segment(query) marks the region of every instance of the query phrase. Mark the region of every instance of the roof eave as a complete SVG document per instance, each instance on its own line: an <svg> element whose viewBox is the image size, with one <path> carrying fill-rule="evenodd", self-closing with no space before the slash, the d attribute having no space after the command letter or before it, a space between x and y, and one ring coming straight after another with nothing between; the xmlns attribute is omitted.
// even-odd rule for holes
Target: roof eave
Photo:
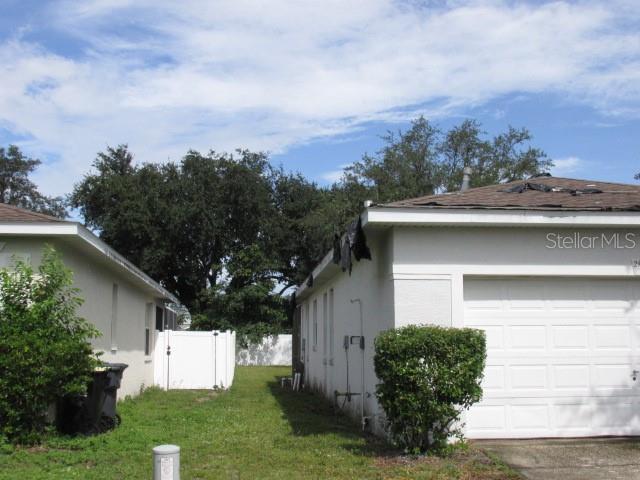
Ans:
<svg viewBox="0 0 640 480"><path fill-rule="evenodd" d="M503 208L473 208L405 207L384 205L368 207L361 215L363 228L373 226L471 226L488 227L492 226L513 227L541 227L545 226L564 227L605 227L622 228L627 227L640 228L640 212L630 211L606 211L562 210ZM336 273L339 269L332 261L332 251L329 252L312 272L314 283L332 274L331 267ZM296 298L303 299L309 295L313 288L307 286L308 276L304 283L296 288Z"/></svg>
<svg viewBox="0 0 640 480"><path fill-rule="evenodd" d="M1 222L0 227L0 235L34 236L73 237L79 238L91 247L95 251L105 257L127 273L133 276L159 295L159 297L180 305L179 299L147 275L141 270L101 240L87 228L76 222Z"/></svg>

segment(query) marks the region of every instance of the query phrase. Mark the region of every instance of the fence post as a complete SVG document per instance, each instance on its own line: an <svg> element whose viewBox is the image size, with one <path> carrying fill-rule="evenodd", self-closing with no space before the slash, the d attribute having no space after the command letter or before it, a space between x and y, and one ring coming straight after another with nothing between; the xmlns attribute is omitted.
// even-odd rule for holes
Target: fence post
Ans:
<svg viewBox="0 0 640 480"><path fill-rule="evenodd" d="M217 388L218 384L217 379L217 350L218 352L217 343L217 338L219 334L218 330L213 332L214 338L214 350L213 354L214 364L214 388Z"/></svg>

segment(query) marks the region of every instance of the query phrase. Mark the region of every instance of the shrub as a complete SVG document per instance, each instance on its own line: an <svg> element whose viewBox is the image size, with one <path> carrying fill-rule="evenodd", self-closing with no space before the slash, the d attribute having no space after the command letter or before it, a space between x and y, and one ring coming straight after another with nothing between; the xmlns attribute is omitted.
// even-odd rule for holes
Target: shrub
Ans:
<svg viewBox="0 0 640 480"><path fill-rule="evenodd" d="M392 441L397 445L413 453L423 452L429 449L439 450L446 446L449 436L462 436L460 420L461 413L481 398L482 390L480 385L485 364L486 350L484 332L478 330L449 328L434 326L409 326L384 332L375 339L375 372L381 383L377 386L376 396L385 413L388 430Z"/></svg>
<svg viewBox="0 0 640 480"><path fill-rule="evenodd" d="M98 360L93 354L89 340L98 336L98 331L83 319L76 316L76 309L82 302L76 289L72 288L72 275L52 248L48 247L44 250L41 264L37 271L23 261L17 261L14 268L0 270L0 435L13 443L36 443L47 426L46 413L49 406L64 394L84 394L92 372Z"/></svg>

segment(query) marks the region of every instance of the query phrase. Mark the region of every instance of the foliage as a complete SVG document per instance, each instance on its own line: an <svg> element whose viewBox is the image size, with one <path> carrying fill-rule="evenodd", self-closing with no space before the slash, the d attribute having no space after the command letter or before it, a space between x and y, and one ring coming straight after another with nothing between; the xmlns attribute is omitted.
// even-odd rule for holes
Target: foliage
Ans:
<svg viewBox="0 0 640 480"><path fill-rule="evenodd" d="M345 480L350 479L435 479L514 480L520 477L490 460L481 452L474 449L446 459L400 456L378 439L362 436L359 427L342 416L335 417L330 404L315 395L279 388L279 377L291 375L290 367L237 367L233 388L224 392L147 389L141 396L119 403L118 408L123 420L121 427L104 435L89 437L51 437L38 449L16 449L9 455L0 454L0 479L63 480L143 479L151 477L150 447L165 443L181 445L181 478L209 480L223 478L254 479L301 479L305 478Z"/></svg>
<svg viewBox="0 0 640 480"><path fill-rule="evenodd" d="M30 210L62 218L66 216L63 199L58 197L48 197L40 193L29 177L42 162L39 160L26 157L16 145L9 145L7 149L0 147L0 203L10 204Z"/></svg>
<svg viewBox="0 0 640 480"><path fill-rule="evenodd" d="M74 312L81 302L76 289L72 288L72 274L63 264L58 254L48 246L44 251L41 265L37 271L23 261L17 261L15 268L0 270L0 435L15 443L32 443L38 441L46 426L45 416L48 406L62 396L68 394L84 393L92 371L97 362L89 341L98 335L97 330Z"/></svg>
<svg viewBox="0 0 640 480"><path fill-rule="evenodd" d="M228 153L190 151L178 162L136 165L132 154L124 144L99 153L93 165L94 169L77 184L69 198L69 206L78 209L89 227L99 232L101 238L179 297L195 317L200 314L194 328L226 325L239 331L251 324L268 324L276 331L289 328L291 320L289 296L292 287L301 284L314 267L332 247L333 241L361 211L364 200L388 201L459 188L463 166L473 166L472 187L519 178L544 171L552 164L540 150L528 146L531 137L527 131L512 129L488 141L477 122L467 121L445 133L423 118L418 118L407 132L390 133L383 138L385 145L377 156L367 155L347 169L342 180L328 187L321 187L299 174L272 167L266 154L244 150Z"/></svg>
<svg viewBox="0 0 640 480"><path fill-rule="evenodd" d="M382 137L385 144L376 156L365 154L362 159L346 169L343 182L370 188L370 198L380 203L450 191L458 190L462 181L464 167L472 167L471 188L521 179L548 171L553 165L542 150L529 146L532 137L528 130L509 127L507 131L496 136L490 140L485 138L479 121L467 120L445 132L424 118L418 117L407 132L390 133Z"/></svg>
<svg viewBox="0 0 640 480"><path fill-rule="evenodd" d="M433 449L438 450L445 447L450 436L462 434L459 422L461 412L480 400L482 393L480 383L484 370L486 350L484 333L478 330L449 328L434 326L409 326L384 332L376 338L374 362L376 375L382 381L377 387L377 397L385 413L391 439L399 446L414 453Z"/></svg>
<svg viewBox="0 0 640 480"><path fill-rule="evenodd" d="M263 219L270 218L269 166L264 155L238 150L237 156L212 152L206 155L191 151L178 163L133 165L133 157L124 144L99 155L93 165L97 172L88 175L75 187L70 199L70 205L79 209L89 227L99 230L102 238L170 290L175 291L186 305L197 310L199 297L206 289L216 287L226 280L226 265L248 246L263 243L262 229Z"/></svg>

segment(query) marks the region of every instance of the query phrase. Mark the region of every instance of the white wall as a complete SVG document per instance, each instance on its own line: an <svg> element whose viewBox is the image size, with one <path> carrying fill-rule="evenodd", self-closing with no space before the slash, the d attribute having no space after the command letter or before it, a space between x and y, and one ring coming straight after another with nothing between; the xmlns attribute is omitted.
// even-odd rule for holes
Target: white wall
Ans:
<svg viewBox="0 0 640 480"><path fill-rule="evenodd" d="M595 236L617 232L623 235L630 232L640 238L640 230L530 228L498 228L478 227L460 228L428 227L394 227L393 278L396 293L395 314L398 326L413 323L430 323L459 326L463 325L463 289L464 277L493 276L589 276L632 277L640 274L632 265L633 260L640 258L640 242L634 250L610 247L591 249L549 249L548 233L570 235L576 232L584 236Z"/></svg>
<svg viewBox="0 0 640 480"><path fill-rule="evenodd" d="M373 340L382 330L412 324L436 324L446 326L463 326L463 286L465 276L589 276L634 277L640 273L632 264L633 259L640 259L640 247L630 250L609 248L590 250L547 249L547 233L572 234L575 230L550 228L428 227L403 226L367 231L373 261L355 262L352 276L334 269L331 274L325 274L302 299L302 338L310 345L305 354L305 368L308 385L333 399L332 390L346 391L346 361L342 341L343 335L359 335L359 306L348 301L353 298L363 299L366 343L365 358L365 394L365 414L376 416L372 425L380 433L381 412L374 397L376 380L373 363ZM334 293L335 326L333 358L327 356L327 380L324 375L323 330L323 295L333 289ZM351 391L360 392L361 352L354 346L349 351ZM318 345L313 347L313 300L318 304ZM579 229L582 235L598 235L604 232L611 233L611 229ZM356 399L345 406L355 416L359 416L360 400ZM630 230L620 230L623 235ZM635 232L640 239L640 229Z"/></svg>
<svg viewBox="0 0 640 480"><path fill-rule="evenodd" d="M79 296L85 301L78 311L79 315L85 318L98 328L103 335L93 342L95 349L103 352L101 359L107 362L127 363L129 367L124 371L123 382L118 393L120 398L138 393L142 387L153 385L153 368L151 355L145 355L145 325L147 304L156 304L156 299L149 293L130 283L105 260L96 260L75 248L72 244L55 239L3 237L0 240L6 243L2 251L4 261L8 262L13 254L29 256L32 264L36 267L40 262L45 243L52 245L62 256L64 264L74 272L74 285L81 290ZM116 349L111 350L112 291L114 282L118 285L117 318L116 336L114 342ZM155 325L155 316L151 316L151 326L152 342Z"/></svg>
<svg viewBox="0 0 640 480"><path fill-rule="evenodd" d="M364 402L366 414L375 416L380 413L375 396L376 379L373 368L373 340L379 332L393 327L393 285L391 275L391 248L393 243L388 231L368 232L368 243L372 251L372 260L354 261L352 275L340 271L326 281L317 278L310 297L306 298L301 302L302 314L301 335L307 347L304 353L306 386L324 394L330 401L334 400L334 391L347 392L347 370L349 374L350 391L361 393L363 354L358 345L352 345L345 351L342 341L345 335L360 336L360 315L358 303L352 303L351 299L361 299L363 309L365 346L364 354L365 380ZM355 396L343 407L359 418L362 396ZM317 302L317 342L314 343L313 302ZM333 310L333 337L331 340L331 314ZM325 311L327 320L326 331L324 325ZM327 297L326 310L324 299L325 293ZM339 398L340 406L344 398ZM327 342L325 351L325 337ZM333 294L333 307L331 300Z"/></svg>
<svg viewBox="0 0 640 480"><path fill-rule="evenodd" d="M251 344L246 348L238 350L236 357L236 361L238 365L280 366L288 366L292 364L292 334L280 334L282 335L269 336L265 337L259 344Z"/></svg>

